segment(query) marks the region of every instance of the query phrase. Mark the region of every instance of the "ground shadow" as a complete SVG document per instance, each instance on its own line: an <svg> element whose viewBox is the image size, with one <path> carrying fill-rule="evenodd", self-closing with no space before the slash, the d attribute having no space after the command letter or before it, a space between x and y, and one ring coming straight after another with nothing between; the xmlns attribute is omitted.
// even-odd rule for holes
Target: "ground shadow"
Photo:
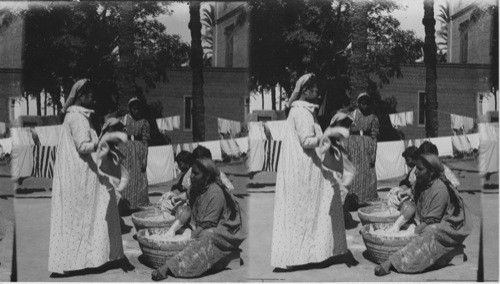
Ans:
<svg viewBox="0 0 500 284"><path fill-rule="evenodd" d="M356 266L360 263L356 260L354 256L350 250L345 254L341 255L332 257L322 262L316 263L312 263L290 267L286 269L279 268L275 268L272 272L278 273L291 272L307 270L318 269L324 269L334 265L341 264L345 264L349 267Z"/></svg>
<svg viewBox="0 0 500 284"><path fill-rule="evenodd" d="M50 276L50 278L64 278L78 276L82 276L92 274L102 274L106 272L111 270L120 269L126 272L133 271L135 268L126 257L120 260L110 262L96 268L89 268L75 271L71 271L63 274L53 273Z"/></svg>
<svg viewBox="0 0 500 284"><path fill-rule="evenodd" d="M247 186L247 188L258 188L271 187L277 185L274 183L248 183Z"/></svg>
<svg viewBox="0 0 500 284"><path fill-rule="evenodd" d="M15 194L29 194L37 192L46 192L46 189L44 188L17 188L15 192L17 193Z"/></svg>

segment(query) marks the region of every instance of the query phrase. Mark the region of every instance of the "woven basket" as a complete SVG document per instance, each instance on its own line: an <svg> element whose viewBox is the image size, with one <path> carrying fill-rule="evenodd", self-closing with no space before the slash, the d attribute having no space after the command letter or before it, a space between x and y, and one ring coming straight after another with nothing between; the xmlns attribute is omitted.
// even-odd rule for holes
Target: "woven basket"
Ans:
<svg viewBox="0 0 500 284"><path fill-rule="evenodd" d="M374 223L372 224L364 225L360 231L364 242L367 249L367 258L374 262L379 264L383 262L389 258L389 256L396 252L405 246L418 235L402 236L384 236L373 234L369 232L371 226L373 226L375 230L383 228L388 228L393 224L387 223Z"/></svg>
<svg viewBox="0 0 500 284"><path fill-rule="evenodd" d="M151 218L163 215L163 211L157 210L151 210L149 211L142 211L133 213L131 218L135 228L138 233L141 229L150 228L169 228L173 224L175 220L175 218L173 215L171 219L155 220Z"/></svg>
<svg viewBox="0 0 500 284"><path fill-rule="evenodd" d="M160 204L156 203L149 203L151 204L143 205L138 205L137 207L142 211L148 211L156 209L160 210Z"/></svg>
<svg viewBox="0 0 500 284"><path fill-rule="evenodd" d="M382 216L376 214L382 212L389 210L383 203L375 205L364 207L358 209L358 215L362 225L365 225L373 223L393 223L397 220L400 215L399 211L392 215L386 215Z"/></svg>
<svg viewBox="0 0 500 284"><path fill-rule="evenodd" d="M174 242L153 240L149 238L145 237L146 231L150 234L155 234L167 232L168 228L147 228L139 231L137 235L139 245L143 254L145 263L149 266L156 269L163 265L170 258L176 255L189 245L194 239L190 239L185 241Z"/></svg>

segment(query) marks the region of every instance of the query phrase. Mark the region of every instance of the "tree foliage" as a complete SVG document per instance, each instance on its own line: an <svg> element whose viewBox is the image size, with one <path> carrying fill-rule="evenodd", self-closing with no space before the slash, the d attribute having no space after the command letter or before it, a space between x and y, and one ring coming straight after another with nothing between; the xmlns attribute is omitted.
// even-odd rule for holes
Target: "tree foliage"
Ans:
<svg viewBox="0 0 500 284"><path fill-rule="evenodd" d="M166 79L166 68L180 65L188 60L189 46L181 41L179 35L166 35L166 27L154 17L169 12L166 5L160 2L80 2L76 3L45 2L32 2L25 14L26 22L24 84L27 92L35 94L44 89L50 93L54 102L58 103L61 90L67 95L74 81L82 77L90 78L97 86L96 95L100 112L110 111L103 107L116 105L119 88L118 79L120 72L119 63L124 60L121 50L120 38L122 26L121 20L124 3L128 4L133 16L133 39L131 43L132 53L128 67L133 73L133 85L143 84L146 91L155 87L158 82Z"/></svg>
<svg viewBox="0 0 500 284"><path fill-rule="evenodd" d="M351 23L353 10L359 1L336 0L332 1L314 0L305 1L299 0L251 0L249 4L250 18L250 60L251 90L258 90L259 86L270 88L278 83L290 94L298 77L307 72L314 72L326 82L322 89L327 93L327 111L330 112L342 106L342 101L347 102L346 91L352 87L352 72L349 68L349 63L352 59L353 31ZM365 57L363 58L365 71L374 75L379 86L390 82L390 78L402 76L399 66L403 63L413 62L422 56L422 43L413 32L400 29L398 20L389 14L398 7L393 1L378 1L362 2L365 8L367 45Z"/></svg>
<svg viewBox="0 0 500 284"><path fill-rule="evenodd" d="M213 43L214 38L215 26L215 7L213 3L209 3L203 7L201 12L202 14L201 18L201 22L204 28L204 31L202 35L202 39L203 45L202 44L204 55L203 53L204 65L207 66L212 66L212 62L214 42Z"/></svg>

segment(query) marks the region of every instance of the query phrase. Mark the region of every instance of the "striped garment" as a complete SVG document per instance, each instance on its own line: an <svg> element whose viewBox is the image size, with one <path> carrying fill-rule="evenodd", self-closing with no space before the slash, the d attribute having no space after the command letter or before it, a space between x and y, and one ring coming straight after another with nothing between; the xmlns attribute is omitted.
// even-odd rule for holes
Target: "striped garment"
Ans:
<svg viewBox="0 0 500 284"><path fill-rule="evenodd" d="M33 156L33 165L31 175L32 177L53 178L53 173L54 165L56 157L56 146L48 146L36 145L32 146Z"/></svg>
<svg viewBox="0 0 500 284"><path fill-rule="evenodd" d="M264 162L263 166L262 171L276 172L278 168L278 165L280 156L282 141L276 140L266 140L264 144Z"/></svg>

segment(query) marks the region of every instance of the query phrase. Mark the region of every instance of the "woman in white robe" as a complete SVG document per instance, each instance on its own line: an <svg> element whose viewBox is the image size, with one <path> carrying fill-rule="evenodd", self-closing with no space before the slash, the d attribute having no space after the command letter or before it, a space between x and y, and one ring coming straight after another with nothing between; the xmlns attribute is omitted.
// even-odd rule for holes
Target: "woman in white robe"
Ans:
<svg viewBox="0 0 500 284"><path fill-rule="evenodd" d="M298 100L291 103L291 108L287 122L287 129L278 167L275 197L271 265L276 268L287 269L306 264L322 262L334 256L346 254L347 250L343 212L339 186L331 171L323 169L319 151L321 145L329 143L328 137L323 135L315 114L315 110L318 106L314 104L318 99L316 80L312 74L306 74L299 79L291 100L298 96Z"/></svg>
<svg viewBox="0 0 500 284"><path fill-rule="evenodd" d="M112 260L118 260L124 258L119 218L115 192L107 181L105 177L98 174L95 156L95 152L104 145L99 143L95 130L91 126L89 120L93 103L93 97L90 85L86 80L80 80L74 85L69 98L63 110L66 114L57 150L52 191L51 218L48 271L59 274L66 274L70 271L98 267Z"/></svg>

